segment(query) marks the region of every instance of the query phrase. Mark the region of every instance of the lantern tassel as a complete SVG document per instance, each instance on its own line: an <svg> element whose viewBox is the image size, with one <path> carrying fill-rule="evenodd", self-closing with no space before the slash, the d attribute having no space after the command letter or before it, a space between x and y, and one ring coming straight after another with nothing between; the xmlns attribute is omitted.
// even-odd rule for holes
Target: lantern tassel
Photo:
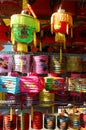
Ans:
<svg viewBox="0 0 86 130"><path fill-rule="evenodd" d="M60 64L62 61L62 46L60 46Z"/></svg>
<svg viewBox="0 0 86 130"><path fill-rule="evenodd" d="M69 33L69 27L67 23L66 28L66 32L68 36Z"/></svg>
<svg viewBox="0 0 86 130"><path fill-rule="evenodd" d="M22 71L23 67L22 69L23 63L22 59L20 59L20 72L22 72Z"/></svg>
<svg viewBox="0 0 86 130"><path fill-rule="evenodd" d="M31 106L31 120L33 120L33 114L34 110L33 106Z"/></svg>
<svg viewBox="0 0 86 130"><path fill-rule="evenodd" d="M12 121L12 105L10 108L10 121Z"/></svg>
<svg viewBox="0 0 86 130"><path fill-rule="evenodd" d="M63 41L64 45L64 49L66 49L66 39L64 34L64 43Z"/></svg>
<svg viewBox="0 0 86 130"><path fill-rule="evenodd" d="M37 42L36 39L36 31L34 31L34 46L36 47Z"/></svg>
<svg viewBox="0 0 86 130"><path fill-rule="evenodd" d="M14 34L13 29L12 27L11 32L11 39L13 46L15 43Z"/></svg>
<svg viewBox="0 0 86 130"><path fill-rule="evenodd" d="M23 110L21 108L21 130L24 130L24 119Z"/></svg>
<svg viewBox="0 0 86 130"><path fill-rule="evenodd" d="M42 52L42 42L40 40L40 52Z"/></svg>
<svg viewBox="0 0 86 130"><path fill-rule="evenodd" d="M73 28L71 28L71 38L73 38Z"/></svg>
<svg viewBox="0 0 86 130"><path fill-rule="evenodd" d="M64 45L64 49L66 49L66 39L65 34L60 33L56 33L55 36L55 42L57 42Z"/></svg>
<svg viewBox="0 0 86 130"><path fill-rule="evenodd" d="M52 115L54 115L54 105L52 105Z"/></svg>

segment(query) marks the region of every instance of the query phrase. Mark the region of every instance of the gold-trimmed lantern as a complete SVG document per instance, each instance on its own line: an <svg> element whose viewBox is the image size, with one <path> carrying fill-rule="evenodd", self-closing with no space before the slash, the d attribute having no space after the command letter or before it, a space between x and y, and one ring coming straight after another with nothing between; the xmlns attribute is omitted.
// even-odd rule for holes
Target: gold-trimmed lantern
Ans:
<svg viewBox="0 0 86 130"><path fill-rule="evenodd" d="M22 45L32 43L30 42L34 41L34 45L36 46L36 32L39 32L40 30L40 23L38 19L37 20L36 16L31 7L29 4L27 4L28 8L27 10L24 10L20 13L22 14L15 14L11 16L11 25L10 23L11 29L11 38L12 44L19 44L19 46L21 42L21 47L22 49L23 47ZM16 49L19 50L21 49Z"/></svg>
<svg viewBox="0 0 86 130"><path fill-rule="evenodd" d="M60 43L61 46L60 46L62 50L62 44L64 45L64 49L66 49L66 35L70 34L69 33L69 29L71 29L71 38L72 36L72 32L73 20L71 14L70 14L64 11L66 10L63 9L59 9L58 11L53 13L51 16L51 33L55 33L55 42ZM60 50L61 53L63 51L61 50Z"/></svg>

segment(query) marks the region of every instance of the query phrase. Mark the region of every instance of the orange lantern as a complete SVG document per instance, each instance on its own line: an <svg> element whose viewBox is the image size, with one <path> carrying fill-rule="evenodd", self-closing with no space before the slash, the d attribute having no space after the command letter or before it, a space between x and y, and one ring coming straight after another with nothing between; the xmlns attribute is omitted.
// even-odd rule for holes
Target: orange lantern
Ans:
<svg viewBox="0 0 86 130"><path fill-rule="evenodd" d="M72 29L73 23L72 16L68 13L64 11L66 10L60 9L58 11L52 14L51 19L51 32L54 33L55 33L55 42L57 42L61 44L61 45L64 44L64 49L66 49L66 35L70 34L69 33L69 29L71 28L71 38L72 36ZM60 49L61 53L60 54L62 53L62 46L60 46L61 48ZM62 58L62 55L60 55L61 57L60 56L61 60L62 60L61 56Z"/></svg>

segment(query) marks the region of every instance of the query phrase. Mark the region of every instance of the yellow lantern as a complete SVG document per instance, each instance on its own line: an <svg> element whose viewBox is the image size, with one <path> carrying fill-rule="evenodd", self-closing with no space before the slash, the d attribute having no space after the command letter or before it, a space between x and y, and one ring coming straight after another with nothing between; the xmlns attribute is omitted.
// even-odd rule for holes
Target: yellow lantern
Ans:
<svg viewBox="0 0 86 130"><path fill-rule="evenodd" d="M70 34L69 33L69 28L71 28L71 38L72 36L72 30L73 22L71 14L70 14L66 12L64 11L66 10L60 9L59 10L51 15L51 32L54 33L55 33L55 42L57 42L61 44L64 44L64 49L66 49L66 35ZM62 47L61 45L60 52L62 52Z"/></svg>

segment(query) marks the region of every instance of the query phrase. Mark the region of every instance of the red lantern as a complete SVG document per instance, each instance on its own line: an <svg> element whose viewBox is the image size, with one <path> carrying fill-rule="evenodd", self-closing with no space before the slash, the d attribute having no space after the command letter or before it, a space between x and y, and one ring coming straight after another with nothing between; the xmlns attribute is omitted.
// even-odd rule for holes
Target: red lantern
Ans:
<svg viewBox="0 0 86 130"><path fill-rule="evenodd" d="M59 8L58 12L53 13L51 17L51 32L54 33L55 33L55 42L57 42L61 44L60 48L61 46L60 52L61 56L60 54L60 58L62 61L62 53L61 55L62 51L62 44L64 44L64 49L66 49L66 44L65 46L66 42L66 37L64 36L69 34L69 30L71 27L71 30L72 30L72 27L73 23L72 16L68 13L64 11L66 10L60 9ZM71 35L72 37L72 32L73 31L71 31Z"/></svg>
<svg viewBox="0 0 86 130"><path fill-rule="evenodd" d="M3 43L7 43L8 42L8 38L7 34L9 30L9 28L8 27L4 25L0 25L0 43L2 44Z"/></svg>
<svg viewBox="0 0 86 130"><path fill-rule="evenodd" d="M51 30L52 34L53 32L57 33L68 34L69 28L72 27L73 24L72 17L71 15L65 12L65 10L58 10L58 12L53 13L51 17Z"/></svg>

